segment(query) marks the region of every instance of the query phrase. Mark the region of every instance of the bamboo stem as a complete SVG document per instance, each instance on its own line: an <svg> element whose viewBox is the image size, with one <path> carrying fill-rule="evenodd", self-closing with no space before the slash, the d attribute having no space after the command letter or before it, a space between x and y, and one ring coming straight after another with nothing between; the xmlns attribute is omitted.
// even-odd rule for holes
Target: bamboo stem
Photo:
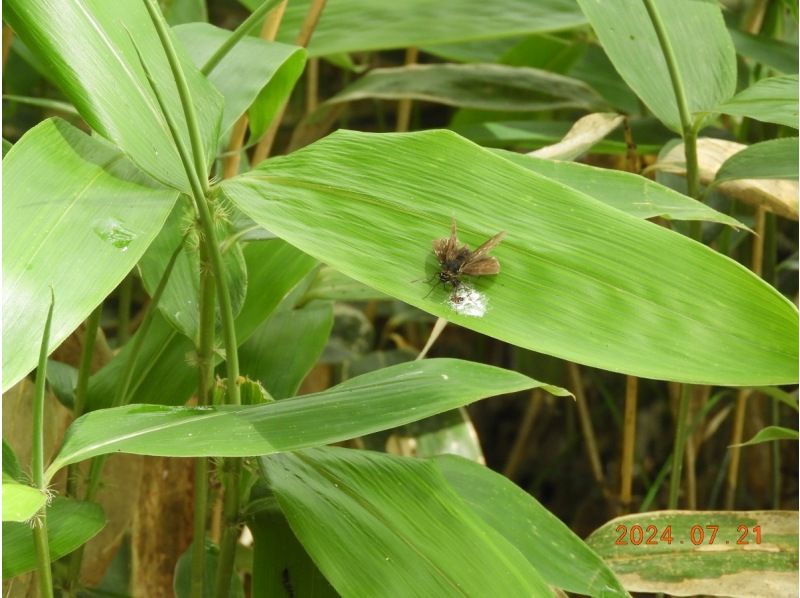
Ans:
<svg viewBox="0 0 800 598"><path fill-rule="evenodd" d="M576 363L570 362L567 365L569 378L575 397L579 418L580 424L584 438L587 455L589 459L593 475L597 483L604 487L604 476L598 448L585 395L579 368Z"/></svg>
<svg viewBox="0 0 800 598"><path fill-rule="evenodd" d="M398 101L396 128L396 132L404 132L408 131L412 106L412 100L409 98L405 98ZM418 59L418 49L415 47L406 48L404 64L408 66L416 63Z"/></svg>
<svg viewBox="0 0 800 598"><path fill-rule="evenodd" d="M317 109L319 101L319 58L313 57L308 59L306 74L306 105L305 110L306 114L311 114Z"/></svg>
<svg viewBox="0 0 800 598"><path fill-rule="evenodd" d="M130 320L132 300L133 282L132 274L130 272L123 280L119 288L118 301L117 338L117 346L120 347L127 343L130 336Z"/></svg>
<svg viewBox="0 0 800 598"><path fill-rule="evenodd" d="M215 283L211 267L209 253L205 243L200 244L200 261L199 334L197 350L198 362L198 386L197 401L200 406L208 405L213 391L215 320ZM208 499L208 460L205 456L195 459L193 531L191 579L191 594L193 598L202 598L204 594L205 546Z"/></svg>
<svg viewBox="0 0 800 598"><path fill-rule="evenodd" d="M725 508L733 508L738 480L738 473L742 447L737 445L743 443L744 427L747 405L747 399L750 393L744 389L739 392L734 413L734 423L732 431L730 452L731 456L729 463L728 477L726 483ZM757 206L755 213L754 233L751 257L751 269L756 275L761 276L763 271L764 242L766 225L766 213L763 206Z"/></svg>
<svg viewBox="0 0 800 598"><path fill-rule="evenodd" d="M254 150L252 161L252 165L255 166L269 156L286 110L287 102L286 101L276 113L266 132L259 141ZM326 3L326 0L313 0L310 5L295 41L296 45L303 47L307 47Z"/></svg>
<svg viewBox="0 0 800 598"><path fill-rule="evenodd" d="M525 455L525 451L530 434L536 417L541 409L543 402L541 389L533 389L530 394L523 418L518 430L510 453L503 471L503 475L509 479L513 479Z"/></svg>
<svg viewBox="0 0 800 598"><path fill-rule="evenodd" d="M682 475L684 451L687 435L688 424L687 420L689 411L690 394L690 386L684 383L681 388L678 411L676 417L676 425L670 483L668 505L668 509L676 509L678 505Z"/></svg>
<svg viewBox="0 0 800 598"><path fill-rule="evenodd" d="M638 378L633 376L626 376L625 400L623 422L623 435L621 465L620 503L624 512L629 512L631 507L634 457L635 453L636 421L638 390Z"/></svg>

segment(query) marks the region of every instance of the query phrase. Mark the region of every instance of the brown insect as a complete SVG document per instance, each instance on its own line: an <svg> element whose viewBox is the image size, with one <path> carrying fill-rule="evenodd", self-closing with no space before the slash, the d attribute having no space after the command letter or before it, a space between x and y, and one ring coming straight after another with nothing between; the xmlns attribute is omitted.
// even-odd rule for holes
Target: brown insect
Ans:
<svg viewBox="0 0 800 598"><path fill-rule="evenodd" d="M461 276L472 276L493 275L500 272L500 264L495 257L487 256L487 253L499 243L505 235L505 231L500 232L489 239L472 252L467 245L460 243L457 237L457 229L455 219L452 219L450 237L433 240L433 250L439 264L440 270L435 276L442 285L450 285L453 290L458 289L462 284Z"/></svg>

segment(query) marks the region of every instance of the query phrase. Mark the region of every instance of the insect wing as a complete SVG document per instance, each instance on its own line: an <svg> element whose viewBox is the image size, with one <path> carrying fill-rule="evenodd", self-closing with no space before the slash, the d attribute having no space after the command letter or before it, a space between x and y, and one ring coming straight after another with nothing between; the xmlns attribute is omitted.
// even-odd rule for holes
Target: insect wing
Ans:
<svg viewBox="0 0 800 598"><path fill-rule="evenodd" d="M473 259L464 264L459 273L472 276L487 275L491 275L499 273L500 269L499 261L493 257L486 257L476 260Z"/></svg>
<svg viewBox="0 0 800 598"><path fill-rule="evenodd" d="M450 263L457 259L463 259L469 252L468 247L463 243L459 249L459 242L457 236L457 229L455 219L451 221L451 233L449 237L440 239L433 241L433 249L438 261L442 264Z"/></svg>
<svg viewBox="0 0 800 598"><path fill-rule="evenodd" d="M477 261L483 258L483 256L500 243L506 234L506 231L502 231L489 239L481 245L473 252L472 252L470 261Z"/></svg>

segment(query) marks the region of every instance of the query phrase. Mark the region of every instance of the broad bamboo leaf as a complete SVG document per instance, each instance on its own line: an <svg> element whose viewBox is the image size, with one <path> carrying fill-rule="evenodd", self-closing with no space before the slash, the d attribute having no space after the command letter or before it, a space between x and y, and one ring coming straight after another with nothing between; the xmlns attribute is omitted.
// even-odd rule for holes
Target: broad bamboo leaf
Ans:
<svg viewBox="0 0 800 598"><path fill-rule="evenodd" d="M41 337L52 288L59 300L55 308L49 348L54 350L121 281L134 266L161 227L178 195L175 191L153 186L119 151L58 119L43 121L30 131L13 147L4 160L3 195L3 390L7 389L35 367L39 350L34 339Z"/></svg>
<svg viewBox="0 0 800 598"><path fill-rule="evenodd" d="M746 446L779 440L798 440L800 437L797 430L790 429L779 426L768 426L758 431L749 441L731 446Z"/></svg>
<svg viewBox="0 0 800 598"><path fill-rule="evenodd" d="M652 4L659 15L676 60L677 75L681 80L689 110L692 114L708 112L734 95L736 80L736 59L734 47L724 23L719 5L715 2L688 0L652 0ZM595 31L605 51L622 77L657 117L666 125L677 132L681 130L680 121L673 85L655 29L644 3L640 0L620 0L611 4L600 0L577 0Z"/></svg>
<svg viewBox="0 0 800 598"><path fill-rule="evenodd" d="M2 479L2 521L10 521L23 522L34 516L45 503L46 497L43 492L29 485L20 483L4 472Z"/></svg>
<svg viewBox="0 0 800 598"><path fill-rule="evenodd" d="M798 47L797 43L791 43L761 35L754 35L734 29L729 29L729 33L739 54L785 74L796 74L799 68L798 57Z"/></svg>
<svg viewBox="0 0 800 598"><path fill-rule="evenodd" d="M26 482L28 478L23 473L17 457L11 445L4 439L2 439L2 473L8 476L12 479L20 483Z"/></svg>
<svg viewBox="0 0 800 598"><path fill-rule="evenodd" d="M339 594L335 592L293 533L285 517L278 508L274 497L270 497L270 507L256 514L254 518L248 521L248 527L253 533L253 559L252 596L279 596L284 595L313 598L338 598Z"/></svg>
<svg viewBox="0 0 800 598"><path fill-rule="evenodd" d="M159 4L168 23L173 26L186 23L204 22L208 20L208 13L205 0L160 0Z"/></svg>
<svg viewBox="0 0 800 598"><path fill-rule="evenodd" d="M798 531L798 513L794 511L662 511L635 514L613 519L591 534L587 542L608 564L628 591L652 593L662 592L674 595L697 595L756 597L792 596L797 594Z"/></svg>
<svg viewBox="0 0 800 598"><path fill-rule="evenodd" d="M551 591L537 571L517 548L470 509L450 487L432 462L344 448L326 447L261 458L261 465L282 509L299 540L337 591L345 596L408 595L410 589L417 596L548 596Z"/></svg>
<svg viewBox="0 0 800 598"><path fill-rule="evenodd" d="M780 124L796 129L800 128L798 121L798 75L787 75L762 79L715 108L716 111L727 114L751 118L761 121Z"/></svg>
<svg viewBox="0 0 800 598"><path fill-rule="evenodd" d="M173 589L175 598L190 598L192 594L192 544L186 550L180 557L175 567L175 572L173 580ZM203 573L203 598L213 598L215 578L219 554L219 549L207 540L205 547ZM232 598L244 598L245 594L239 575L232 575L228 595Z"/></svg>
<svg viewBox="0 0 800 598"><path fill-rule="evenodd" d="M499 0L489 3L482 0L444 0L437 2L426 0L404 0L401 4L381 0L328 0L309 45L309 55L316 56L348 52L386 49L518 36L531 33L561 30L584 24L586 20L571 0L540 0L534 3L523 0ZM278 39L286 43L294 43L302 22L308 11L310 0L298 0L289 3L284 16ZM262 0L242 0L243 4L253 10Z"/></svg>
<svg viewBox="0 0 800 598"><path fill-rule="evenodd" d="M714 182L716 184L731 180L744 179L798 179L798 162L800 158L798 154L798 137L774 139L754 144L733 155L724 162L717 173Z"/></svg>
<svg viewBox="0 0 800 598"><path fill-rule="evenodd" d="M223 136L228 133L241 115L248 111L252 136L257 139L261 137L278 109L285 103L305 65L305 50L299 47L275 42L268 42L255 37L246 36L223 58L209 74L209 79L224 96L225 101L220 130ZM198 68L202 67L205 63L228 38L232 32L204 23L193 23L174 28L175 35L184 45Z"/></svg>
<svg viewBox="0 0 800 598"><path fill-rule="evenodd" d="M604 100L586 84L581 81L540 69L492 64L428 64L391 68L374 69L326 102L327 105L367 98L373 98L397 100L406 98L441 103L448 105L497 111L530 111L575 108L590 110L604 107Z"/></svg>
<svg viewBox="0 0 800 598"><path fill-rule="evenodd" d="M106 520L101 507L95 503L78 501L57 496L47 508L48 541L51 562L73 551L93 537L105 526ZM3 522L2 527L2 574L4 580L35 569L36 565L36 557L30 525L22 522Z"/></svg>
<svg viewBox="0 0 800 598"><path fill-rule="evenodd" d="M446 456L433 459L436 466L465 502L485 521L512 543L537 569L548 584L575 593L609 598L628 594L602 559L564 524L530 495L504 477L481 465L454 456Z"/></svg>
<svg viewBox="0 0 800 598"><path fill-rule="evenodd" d="M240 372L251 379L260 381L274 398L281 399L295 395L300 384L316 362L322 352L330 334L333 323L333 315L332 306L327 303L308 305L300 309L278 310L260 326L239 350Z"/></svg>
<svg viewBox="0 0 800 598"><path fill-rule="evenodd" d="M529 150L556 143L567 134L573 123L565 121L505 121L452 124L447 128L483 146L522 149ZM657 154L660 150L674 135L661 125L655 118L633 120L629 123L639 151L644 154ZM591 149L593 154L624 154L628 149L621 133L612 133L609 137L601 141Z"/></svg>
<svg viewBox="0 0 800 598"><path fill-rule="evenodd" d="M417 307L458 324L520 346L597 367L651 378L726 385L793 383L797 376L797 310L783 296L738 264L681 235L624 214L554 180L535 174L445 131L399 134L371 134L342 131L291 155L267 161L248 174L223 182L222 189L242 211L286 240L351 277ZM431 286L438 269L430 241L448 235L452 217L458 222L461 239L473 248L501 230L508 235L492 252L503 266L498 276L475 278L473 288L489 304L484 317L471 317L455 311L449 291Z"/></svg>
<svg viewBox="0 0 800 598"><path fill-rule="evenodd" d="M622 171L599 168L579 163L545 160L529 155L497 150L498 154L518 165L584 193L617 209L639 218L660 217L671 220L695 220L717 222L737 228L747 228L739 221L677 191L638 175Z"/></svg>
<svg viewBox="0 0 800 598"><path fill-rule="evenodd" d="M191 188L165 121L143 71L130 37L134 38L167 103L170 113L177 123L185 144L189 147L188 132L173 76L151 20L141 0L119 0L112 2L101 0L10 0L4 3L4 17L37 57L49 66L49 73L89 125L100 134L116 144L144 171L158 180L185 192ZM206 156L210 161L215 154L223 98L192 64L179 44L175 44L183 65L199 120Z"/></svg>
<svg viewBox="0 0 800 598"><path fill-rule="evenodd" d="M412 421L487 397L541 386L554 394L568 394L562 389L545 385L518 373L480 364L448 359L437 359L398 365L354 378L324 392L254 406L168 407L157 405L135 405L95 411L80 418L71 425L59 453L47 470L48 477L66 465L102 454L117 452L162 456L255 456L332 443Z"/></svg>

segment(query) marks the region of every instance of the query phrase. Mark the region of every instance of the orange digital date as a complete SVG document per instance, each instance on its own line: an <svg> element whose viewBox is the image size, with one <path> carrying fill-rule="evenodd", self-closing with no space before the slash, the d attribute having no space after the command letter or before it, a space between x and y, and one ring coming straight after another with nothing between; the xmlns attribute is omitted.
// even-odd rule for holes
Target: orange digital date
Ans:
<svg viewBox="0 0 800 598"><path fill-rule="evenodd" d="M615 542L616 545L657 545L664 542L670 546L673 542L673 533L671 525L665 526L659 535L658 527L650 524L645 527L638 525L627 526L620 524L614 529L619 535ZM690 528L688 540L694 545L714 545L720 526L713 525L694 525ZM738 537L735 542L736 545L746 545L751 543L750 534L754 537L751 542L757 545L761 544L761 526L755 526L751 528L743 524L737 527ZM685 543L683 539L676 539L681 544ZM724 544L730 544L730 540L726 540Z"/></svg>

